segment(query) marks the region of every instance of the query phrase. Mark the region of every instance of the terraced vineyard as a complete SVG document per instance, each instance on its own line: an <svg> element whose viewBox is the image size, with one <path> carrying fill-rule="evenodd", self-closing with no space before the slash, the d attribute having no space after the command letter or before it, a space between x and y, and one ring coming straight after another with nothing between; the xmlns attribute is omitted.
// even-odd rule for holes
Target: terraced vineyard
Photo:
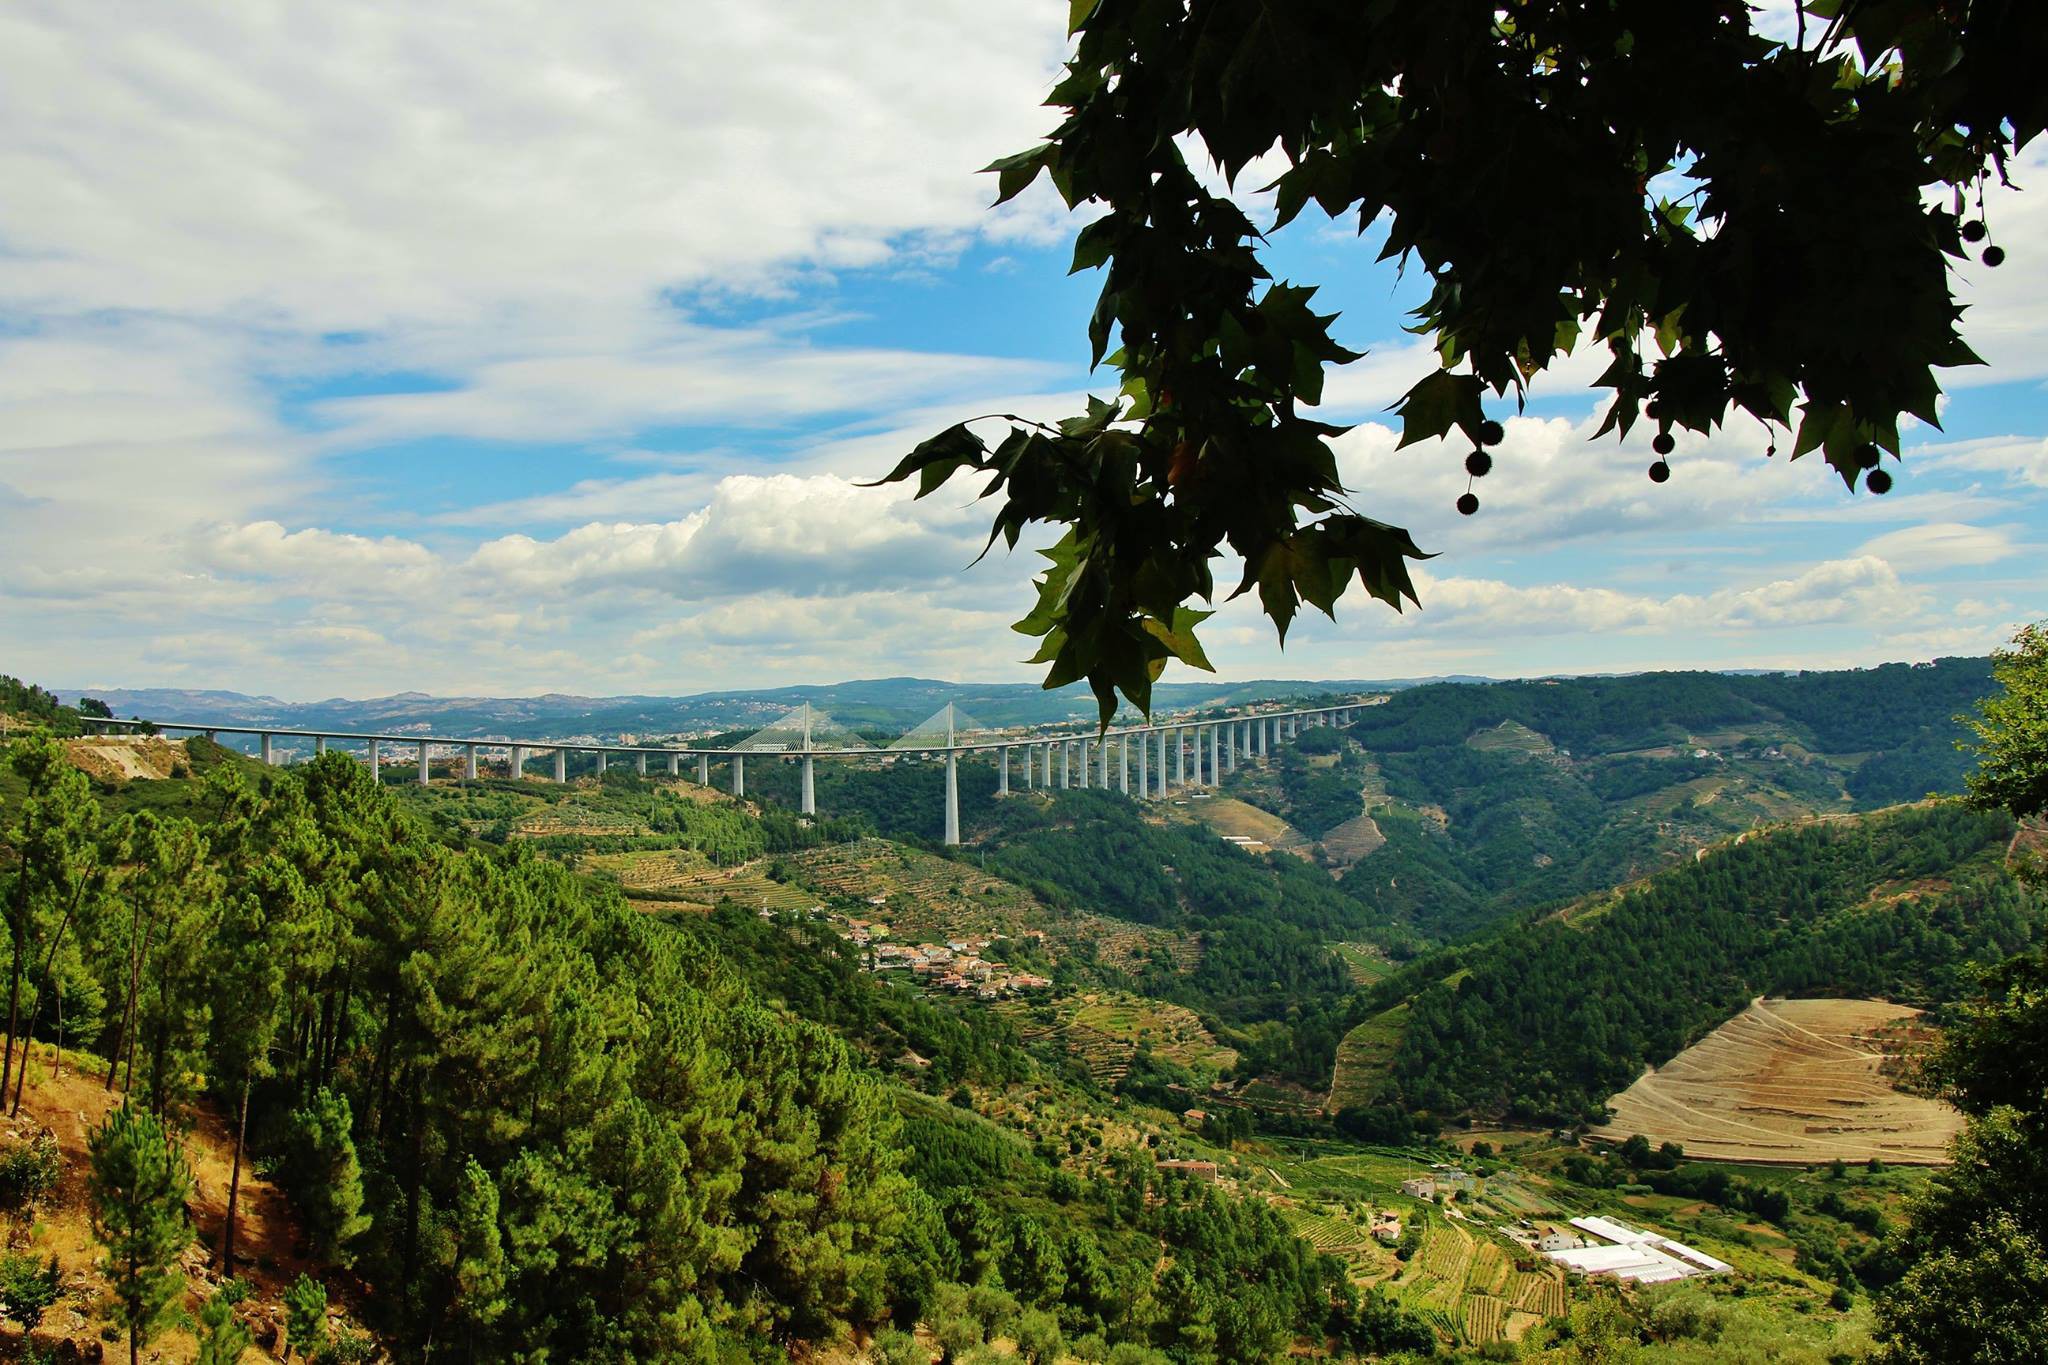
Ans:
<svg viewBox="0 0 2048 1365"><path fill-rule="evenodd" d="M1090 993L1063 1002L1062 1013L1075 1034L1093 1034L1124 1043L1130 1051L1143 1044L1161 1056L1202 1074L1212 1075L1235 1064L1239 1055L1234 1049L1219 1044L1195 1013L1185 1007L1134 996L1111 993Z"/></svg>
<svg viewBox="0 0 2048 1365"><path fill-rule="evenodd" d="M1543 1265L1536 1270L1516 1271L1512 1288L1512 1301L1516 1310L1539 1317L1560 1316L1567 1310L1568 1296L1565 1272L1556 1266Z"/></svg>
<svg viewBox="0 0 2048 1365"><path fill-rule="evenodd" d="M1359 985L1370 985L1392 973L1394 965L1376 946L1361 943L1339 942L1331 945L1332 950L1344 963L1353 982Z"/></svg>
<svg viewBox="0 0 2048 1365"><path fill-rule="evenodd" d="M518 837L534 838L554 836L598 837L651 832L637 820L623 813L582 805L572 800L525 815L515 823L513 833Z"/></svg>
<svg viewBox="0 0 2048 1365"><path fill-rule="evenodd" d="M1508 1253L1497 1242L1487 1239L1477 1241L1474 1255L1467 1272L1465 1284L1469 1292L1490 1295L1500 1295L1506 1293L1515 1271Z"/></svg>
<svg viewBox="0 0 2048 1365"><path fill-rule="evenodd" d="M1484 1345L1491 1342L1505 1339L1505 1329L1509 1308L1501 1299L1487 1295L1476 1295L1466 1298L1462 1327L1465 1340L1474 1345Z"/></svg>
<svg viewBox="0 0 2048 1365"><path fill-rule="evenodd" d="M1401 1039L1410 1007L1403 1003L1370 1018L1350 1031L1338 1047L1328 1106L1332 1111L1369 1103L1387 1072Z"/></svg>
<svg viewBox="0 0 2048 1365"><path fill-rule="evenodd" d="M806 911L821 903L817 894L795 880L778 882L767 875L770 862L759 860L729 868L717 867L688 851L663 850L627 853L586 855L580 864L584 871L610 872L617 877L628 899L644 909L674 908L678 904L709 908L728 898L750 908L765 908L777 911Z"/></svg>
<svg viewBox="0 0 2048 1365"><path fill-rule="evenodd" d="M1310 1242L1319 1252L1351 1259L1369 1254L1371 1244L1369 1236L1354 1222L1333 1215L1307 1212L1290 1206L1283 1206L1281 1211L1299 1235Z"/></svg>

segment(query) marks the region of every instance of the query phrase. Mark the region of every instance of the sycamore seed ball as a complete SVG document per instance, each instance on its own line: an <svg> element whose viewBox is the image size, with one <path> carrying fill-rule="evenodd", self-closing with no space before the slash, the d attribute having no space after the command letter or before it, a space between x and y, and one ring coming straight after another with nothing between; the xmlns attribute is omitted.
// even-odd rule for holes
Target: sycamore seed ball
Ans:
<svg viewBox="0 0 2048 1365"><path fill-rule="evenodd" d="M1648 475L1653 482L1661 484L1667 481L1670 476L1670 468L1667 462L1661 459L1654 462L1649 466Z"/></svg>
<svg viewBox="0 0 2048 1365"><path fill-rule="evenodd" d="M1653 449L1660 455L1668 455L1675 449L1675 440L1669 432L1661 432L1652 440Z"/></svg>
<svg viewBox="0 0 2048 1365"><path fill-rule="evenodd" d="M1460 514L1467 516L1473 515L1478 509L1479 501L1475 494L1468 492L1457 499L1456 507Z"/></svg>

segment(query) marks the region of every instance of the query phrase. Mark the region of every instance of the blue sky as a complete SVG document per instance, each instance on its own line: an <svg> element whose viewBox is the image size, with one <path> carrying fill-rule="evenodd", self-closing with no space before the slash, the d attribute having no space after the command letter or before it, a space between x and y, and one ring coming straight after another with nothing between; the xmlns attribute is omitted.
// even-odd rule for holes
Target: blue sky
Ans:
<svg viewBox="0 0 2048 1365"><path fill-rule="evenodd" d="M906 673L979 679L1030 678L1012 622L1027 605L1034 556L995 557L970 570L987 515L950 491L920 504L861 487L922 436L977 412L1062 416L1089 386L1084 328L1097 280L1065 275L1072 224L1044 187L997 212L978 167L1050 126L1038 104L1062 53L1061 6L1035 3L605 7L603 14L500 0L411 14L360 7L153 5L146 15L29 2L0 16L0 251L0 669L58 684L220 687L298 697L396 692L668 692ZM1573 358L1510 424L1478 518L1458 518L1459 449L1395 450L1385 407L1432 363L1399 328L1418 294L1344 224L1302 221L1274 242L1274 274L1316 285L1366 359L1332 377L1329 414L1358 426L1338 444L1358 507L1410 527L1427 550L1422 609L1399 617L1362 599L1296 627L1284 652L1246 603L1224 605L1207 636L1222 675L1318 677L1856 664L1985 650L2048 607L2038 581L2048 488L2048 210L2039 193L1993 198L2006 267L1963 272L1967 334L1992 365L1954 379L1942 431L1914 430L1891 497L1851 496L1816 462L1765 461L1756 429L1681 440L1670 484L1650 485L1646 442L1589 442L1598 359ZM2039 152L2015 176L2043 180Z"/></svg>

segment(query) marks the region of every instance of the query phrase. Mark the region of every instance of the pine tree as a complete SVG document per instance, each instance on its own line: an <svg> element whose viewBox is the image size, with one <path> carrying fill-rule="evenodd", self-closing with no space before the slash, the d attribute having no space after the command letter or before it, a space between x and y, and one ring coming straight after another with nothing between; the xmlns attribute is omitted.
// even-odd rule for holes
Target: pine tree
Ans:
<svg viewBox="0 0 2048 1365"><path fill-rule="evenodd" d="M455 1275L456 1289L453 1312L464 1333L472 1358L487 1358L491 1330L506 1312L507 1267L499 1224L499 1197L490 1175L472 1157L466 1164L458 1190L454 1226L457 1243Z"/></svg>
<svg viewBox="0 0 2048 1365"><path fill-rule="evenodd" d="M252 1336L249 1330L234 1313L232 1304L224 1294L216 1293L202 1307L199 1314L200 1335L195 1365L236 1365L252 1344Z"/></svg>
<svg viewBox="0 0 2048 1365"><path fill-rule="evenodd" d="M349 1244L369 1227L372 1220L362 1212L364 1200L362 1174L351 1132L351 1110L347 1097L322 1089L307 1106L292 1111L287 1121L285 1182L304 1215L310 1240L321 1258L345 1266L352 1262Z"/></svg>
<svg viewBox="0 0 2048 1365"><path fill-rule="evenodd" d="M15 866L3 900L11 950L6 1051L0 1055L0 1099L7 1097L17 1063L13 1047L23 1044L19 1066L27 1068L26 1029L22 1028L21 1011L24 975L40 933L62 934L54 925L68 926L98 889L100 881L99 811L83 774L68 762L61 747L49 738L33 737L12 744L8 763L29 788L4 842L13 850Z"/></svg>
<svg viewBox="0 0 2048 1365"><path fill-rule="evenodd" d="M302 1272L283 1295L287 1316L287 1359L295 1351L302 1360L311 1361L327 1342L326 1306L327 1294L324 1286Z"/></svg>
<svg viewBox="0 0 2048 1365"><path fill-rule="evenodd" d="M123 1104L90 1137L90 1190L94 1231L107 1250L100 1267L113 1286L114 1321L127 1331L131 1365L138 1360L141 1346L153 1338L185 1284L177 1260L192 1240L193 1230L185 1208L192 1189L190 1170L174 1139L156 1116Z"/></svg>

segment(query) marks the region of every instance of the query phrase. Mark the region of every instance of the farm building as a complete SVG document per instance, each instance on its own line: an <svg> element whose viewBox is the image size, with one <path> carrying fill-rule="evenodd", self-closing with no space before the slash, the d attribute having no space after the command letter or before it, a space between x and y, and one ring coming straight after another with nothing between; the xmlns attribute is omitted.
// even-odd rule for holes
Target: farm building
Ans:
<svg viewBox="0 0 2048 1365"><path fill-rule="evenodd" d="M1179 1172L1215 1181L1219 1180L1218 1166L1215 1161L1166 1159L1156 1161L1156 1168L1163 1172Z"/></svg>
<svg viewBox="0 0 2048 1365"><path fill-rule="evenodd" d="M1728 1272L1733 1268L1727 1263L1680 1242L1602 1217L1581 1217L1570 1220L1573 1226L1597 1241L1551 1250L1549 1236L1540 1244L1546 1256L1573 1271L1588 1276L1604 1275L1640 1283L1653 1283ZM1551 1237L1566 1236L1559 1231Z"/></svg>

